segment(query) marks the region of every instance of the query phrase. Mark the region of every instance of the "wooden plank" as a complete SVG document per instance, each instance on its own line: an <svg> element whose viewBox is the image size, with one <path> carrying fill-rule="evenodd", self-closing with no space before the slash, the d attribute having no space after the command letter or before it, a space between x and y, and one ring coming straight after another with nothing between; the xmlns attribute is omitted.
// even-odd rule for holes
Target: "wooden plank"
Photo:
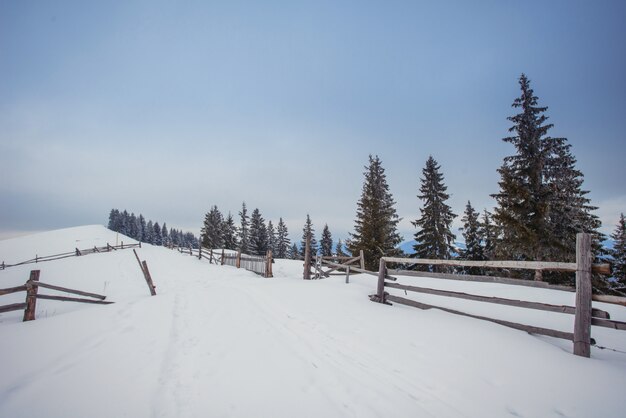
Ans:
<svg viewBox="0 0 626 418"><path fill-rule="evenodd" d="M1 306L0 307L0 313L11 312L11 311L22 310L26 308L26 303L17 303L13 304Z"/></svg>
<svg viewBox="0 0 626 418"><path fill-rule="evenodd" d="M575 306L557 305L526 301L504 298L470 294L466 293L437 289L420 287L387 282L385 285L387 287L440 296L451 297L482 302L532 309L569 314L575 314ZM595 315L600 318L608 318L610 314L601 310L595 310Z"/></svg>
<svg viewBox="0 0 626 418"><path fill-rule="evenodd" d="M542 335L573 341L574 337L572 333L538 327L507 321L471 314L451 309L422 303L396 296L389 295L385 298L390 301L422 309L437 309L454 314L492 322L501 325L520 330L533 334Z"/></svg>
<svg viewBox="0 0 626 418"><path fill-rule="evenodd" d="M111 304L115 302L98 300L80 298L66 297L62 296L42 295L41 294L36 296L36 299L41 299L61 301L76 302L82 303L99 304Z"/></svg>
<svg viewBox="0 0 626 418"><path fill-rule="evenodd" d="M626 322L612 320L592 317L591 320L591 324L595 326L597 326L609 328L617 330L626 330Z"/></svg>
<svg viewBox="0 0 626 418"><path fill-rule="evenodd" d="M0 296L19 292L28 290L26 285L22 285L20 286L10 288L0 289Z"/></svg>
<svg viewBox="0 0 626 418"><path fill-rule="evenodd" d="M33 285L33 282L39 281L40 274L40 270L31 270L29 279L26 284L27 288L27 293L25 302L26 306L24 312L23 322L28 321L35 320L36 302L38 287Z"/></svg>
<svg viewBox="0 0 626 418"><path fill-rule="evenodd" d="M344 268L349 264L350 264L356 261L360 260L360 256L358 257L348 257L346 261L340 264L328 261L322 257L320 261L324 264L330 265L328 264L331 263L336 266L330 269L323 273L327 277L328 277L330 273L339 269Z"/></svg>
<svg viewBox="0 0 626 418"><path fill-rule="evenodd" d="M152 297L156 295L155 287L150 274L147 263L145 260L142 263L142 265L146 275L146 281L149 287L150 292Z"/></svg>
<svg viewBox="0 0 626 418"><path fill-rule="evenodd" d="M102 300L106 299L106 296L73 289L66 288L62 287L41 282L37 282L35 285L41 287L53 290L63 291L63 292L81 295L98 299Z"/></svg>
<svg viewBox="0 0 626 418"><path fill-rule="evenodd" d="M592 299L591 268L592 261L591 244L591 234L578 233L576 243L576 258L577 262L576 279L576 311L574 325L574 354L583 357L590 357L591 335L591 316Z"/></svg>
<svg viewBox="0 0 626 418"><path fill-rule="evenodd" d="M445 273L423 272L419 271L401 270L390 269L388 273L396 275L420 277L437 278L449 280L465 281L491 283L495 283L522 286L539 288L557 290L574 292L575 288L569 286L553 285L543 282L539 282L530 280L526 280L492 276L468 275L463 274Z"/></svg>
<svg viewBox="0 0 626 418"><path fill-rule="evenodd" d="M594 301L606 303L613 304L621 305L626 307L626 297L615 296L609 295L592 295L592 300Z"/></svg>

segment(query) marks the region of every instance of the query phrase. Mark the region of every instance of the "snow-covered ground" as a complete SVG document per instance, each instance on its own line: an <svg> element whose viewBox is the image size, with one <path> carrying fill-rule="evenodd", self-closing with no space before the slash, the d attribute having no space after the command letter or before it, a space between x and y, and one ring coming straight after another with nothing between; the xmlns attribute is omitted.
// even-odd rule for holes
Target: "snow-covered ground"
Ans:
<svg viewBox="0 0 626 418"><path fill-rule="evenodd" d="M31 269L40 268L43 282L104 294L115 304L105 306L38 300L37 321L21 323L22 311L0 314L0 417L490 417L622 417L626 412L626 354L592 348L592 359L575 357L570 342L535 336L494 324L433 310L424 311L399 305L387 306L370 302L367 295L375 292L376 280L373 276L352 276L348 285L341 276L315 281L302 281L302 262L277 260L271 280L233 267L213 265L168 249L146 245L137 252L148 264L159 294L151 298L131 249L10 268L0 272L0 289L25 283ZM86 226L0 241L0 258L9 263L74 249L116 242L116 234L100 226ZM513 321L572 331L574 316L410 293L413 299ZM403 277L402 282L475 293L561 304L574 304L574 293L511 286ZM599 344L626 352L626 332L593 327L592 334ZM610 312L613 319L626 320L626 307L593 304ZM24 301L24 293L0 296L0 305ZM56 293L40 288L41 293Z"/></svg>

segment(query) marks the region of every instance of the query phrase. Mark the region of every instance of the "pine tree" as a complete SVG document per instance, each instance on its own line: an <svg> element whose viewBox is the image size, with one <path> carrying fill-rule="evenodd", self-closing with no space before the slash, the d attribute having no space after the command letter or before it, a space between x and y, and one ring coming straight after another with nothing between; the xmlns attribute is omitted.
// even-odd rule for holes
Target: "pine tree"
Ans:
<svg viewBox="0 0 626 418"><path fill-rule="evenodd" d="M468 201L462 220L463 226L461 229L465 242L465 249L461 251L461 257L466 260L483 260L485 259L481 242L481 233L480 228L479 215L471 205L471 201ZM470 274L482 274L482 269L474 267L464 269Z"/></svg>
<svg viewBox="0 0 626 418"><path fill-rule="evenodd" d="M332 236L330 232L327 224L325 224L322 234L320 242L320 250L322 256L331 256L333 251L333 245Z"/></svg>
<svg viewBox="0 0 626 418"><path fill-rule="evenodd" d="M344 245L341 239L338 239L336 246L335 251L337 257L342 257L346 256L345 252L344 251Z"/></svg>
<svg viewBox="0 0 626 418"><path fill-rule="evenodd" d="M139 240L142 242L147 242L146 237L146 227L147 227L145 219L141 213L138 220L139 226Z"/></svg>
<svg viewBox="0 0 626 418"><path fill-rule="evenodd" d="M617 280L621 287L626 287L626 221L623 213L622 213L615 230L611 237L614 241L613 248L610 252L612 258L611 263L612 265L613 277Z"/></svg>
<svg viewBox="0 0 626 418"><path fill-rule="evenodd" d="M170 244L170 240L168 234L168 230L166 226L166 223L164 222L162 227L161 230L162 245L168 247Z"/></svg>
<svg viewBox="0 0 626 418"><path fill-rule="evenodd" d="M318 248L317 241L315 237L315 231L311 219L308 213L303 229L303 233L301 243L301 247L302 255L304 255L306 244L307 235L310 237L310 254L312 258L318 253Z"/></svg>
<svg viewBox="0 0 626 418"><path fill-rule="evenodd" d="M162 246L162 241L161 230L160 226L158 222L155 222L153 228L153 244L158 246Z"/></svg>
<svg viewBox="0 0 626 418"><path fill-rule="evenodd" d="M485 209L483 213L482 221L480 225L480 238L483 243L483 254L486 260L495 260L495 248L497 240L498 235L497 231L497 227L492 223L491 218L492 215Z"/></svg>
<svg viewBox="0 0 626 418"><path fill-rule="evenodd" d="M237 236L237 227L235 226L234 219L231 213L229 212L227 217L224 222L223 228L224 234L224 248L233 250L237 249L238 245Z"/></svg>
<svg viewBox="0 0 626 418"><path fill-rule="evenodd" d="M397 231L397 226L400 220L394 207L395 203L386 180L385 170L379 157L370 155L368 164L365 168L364 176L365 176L361 197L357 205L357 211L354 230L347 243L348 248L353 256L358 255L360 250L364 251L366 269L377 270L379 257L400 255L400 251L395 247L401 242L401 238Z"/></svg>
<svg viewBox="0 0 626 418"><path fill-rule="evenodd" d="M415 234L414 257L430 259L450 259L453 251L453 244L455 236L451 231L451 225L456 215L452 211L450 206L445 203L450 196L446 193L447 187L444 183L444 178L440 171L440 167L431 155L427 161L422 173L419 199L423 200L423 208L420 208L421 217L412 223L418 230Z"/></svg>
<svg viewBox="0 0 626 418"><path fill-rule="evenodd" d="M294 243L290 248L289 257L290 258L295 260L300 258L300 253L298 249L297 244Z"/></svg>
<svg viewBox="0 0 626 418"><path fill-rule="evenodd" d="M149 244L154 244L154 226L151 220L149 220L146 226L145 232L144 235L145 242Z"/></svg>
<svg viewBox="0 0 626 418"><path fill-rule="evenodd" d="M223 248L224 244L223 229L223 217L217 206L215 204L206 215L201 232L202 236L202 245L207 248L214 249L218 249Z"/></svg>
<svg viewBox="0 0 626 418"><path fill-rule="evenodd" d="M271 250L273 255L275 255L276 254L276 250L277 238L275 229L271 220L269 220L267 226L267 246L268 250Z"/></svg>
<svg viewBox="0 0 626 418"><path fill-rule="evenodd" d="M283 258L281 259L287 258L289 251L290 244L290 240L288 236L288 231L286 226L281 217L280 219L277 228L276 258Z"/></svg>
<svg viewBox="0 0 626 418"><path fill-rule="evenodd" d="M120 215L119 210L115 209L112 209L109 214L108 229L113 230L111 231L119 232L118 221Z"/></svg>
<svg viewBox="0 0 626 418"><path fill-rule="evenodd" d="M505 157L503 164L498 171L501 176L499 193L492 195L498 204L493 217L502 232L497 248L498 255L505 258L517 260L545 260L548 256L548 250L556 241L550 236L549 211L550 202L554 200L553 192L545 180L548 161L550 157L551 139L545 136L552 125L546 123L548 118L543 114L548 107L538 107L538 100L530 86L530 82L524 74L520 77L521 96L515 99L512 106L521 109L521 113L507 118L514 125L508 130L515 134L502 140L512 144L516 150L515 155Z"/></svg>
<svg viewBox="0 0 626 418"><path fill-rule="evenodd" d="M250 218L250 230L249 228L250 250L252 255L265 255L268 249L268 235L267 228L258 208L255 208Z"/></svg>
<svg viewBox="0 0 626 418"><path fill-rule="evenodd" d="M245 202L242 202L242 209L239 214L241 221L239 231L239 250L243 253L250 253L249 228L249 219Z"/></svg>

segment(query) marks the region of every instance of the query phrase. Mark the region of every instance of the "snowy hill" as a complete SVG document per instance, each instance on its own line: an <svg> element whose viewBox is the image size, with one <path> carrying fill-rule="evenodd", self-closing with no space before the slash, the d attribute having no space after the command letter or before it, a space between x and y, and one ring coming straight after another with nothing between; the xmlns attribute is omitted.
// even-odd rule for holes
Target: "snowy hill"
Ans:
<svg viewBox="0 0 626 418"><path fill-rule="evenodd" d="M569 341L538 337L490 323L431 310L425 311L398 305L386 306L370 302L367 296L375 291L375 277L354 275L348 285L341 276L318 281L302 281L302 262L277 259L272 280L228 266L217 266L165 248L146 245L137 252L149 264L158 295L151 298L131 249L16 267L0 271L0 289L25 283L31 269L40 268L43 282L104 294L116 304L101 306L38 300L37 321L21 323L22 312L0 313L0 359L0 417L300 417L504 417L622 417L626 408L626 354L593 348L591 360L572 355ZM87 226L0 241L0 259L10 262L85 247L115 242L116 234L100 226ZM571 331L574 316L415 294L408 297L478 314ZM405 277L404 282L482 294L573 305L574 293L510 286ZM592 336L603 346L626 352L626 332L593 327ZM593 304L610 312L613 319L626 320L626 309L611 305ZM0 305L24 301L22 293L0 297Z"/></svg>

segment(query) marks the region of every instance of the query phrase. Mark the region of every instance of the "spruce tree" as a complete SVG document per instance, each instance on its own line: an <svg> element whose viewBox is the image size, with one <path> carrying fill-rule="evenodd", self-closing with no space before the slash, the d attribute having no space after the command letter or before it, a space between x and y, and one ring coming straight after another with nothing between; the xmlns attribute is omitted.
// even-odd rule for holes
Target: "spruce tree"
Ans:
<svg viewBox="0 0 626 418"><path fill-rule="evenodd" d="M288 231L286 226L281 217L277 227L277 239L276 258L287 258L289 254L290 240L288 236Z"/></svg>
<svg viewBox="0 0 626 418"><path fill-rule="evenodd" d="M144 235L145 242L149 244L154 244L154 226L151 220L149 220L146 226L145 232Z"/></svg>
<svg viewBox="0 0 626 418"><path fill-rule="evenodd" d="M224 222L223 228L224 236L223 235L224 241L224 248L232 250L236 250L238 246L237 235L237 227L235 226L234 219L230 211Z"/></svg>
<svg viewBox="0 0 626 418"><path fill-rule="evenodd" d="M298 249L297 244L294 243L290 248L289 257L290 258L295 260L300 258L300 253Z"/></svg>
<svg viewBox="0 0 626 418"><path fill-rule="evenodd" d="M450 206L445 203L450 196L446 193L447 187L444 183L444 177L437 162L430 155L422 172L420 193L417 197L423 201L423 206L420 210L421 217L412 223L418 230L415 234L414 256L418 258L435 259L450 259L454 250L453 245L455 236L451 231L451 225L456 215L452 211Z"/></svg>
<svg viewBox="0 0 626 418"><path fill-rule="evenodd" d="M202 245L207 248L212 249L218 249L223 248L224 244L223 229L223 217L217 206L215 204L205 216L203 227L201 230L202 238Z"/></svg>
<svg viewBox="0 0 626 418"><path fill-rule="evenodd" d="M271 250L273 255L277 254L276 253L277 241L277 237L275 229L271 220L269 220L267 226L267 246L268 250Z"/></svg>
<svg viewBox="0 0 626 418"><path fill-rule="evenodd" d="M247 208L245 202L243 202L241 211L239 213L240 218L239 237L239 250L243 253L250 253L249 227L249 216L247 213Z"/></svg>
<svg viewBox="0 0 626 418"><path fill-rule="evenodd" d="M480 224L480 238L483 244L483 254L486 260L495 260L495 248L497 240L498 234L496 225L492 222L491 218L492 214L485 209L483 213L482 220Z"/></svg>
<svg viewBox="0 0 626 418"><path fill-rule="evenodd" d="M378 269L379 258L385 256L394 256L400 253L395 247L401 242L401 238L397 231L397 225L400 220L394 207L395 202L387 184L385 172L380 157L369 155L369 164L365 166L364 179L361 196L357 204L357 209L354 232L350 234L350 238L347 243L348 248L353 256L359 255L360 250L364 250L365 264L366 268L372 270Z"/></svg>
<svg viewBox="0 0 626 418"><path fill-rule="evenodd" d="M626 221L623 213L622 213L615 230L611 237L614 242L613 245L613 249L610 251L613 276L618 282L621 288L626 287Z"/></svg>
<svg viewBox="0 0 626 418"><path fill-rule="evenodd" d="M161 228L158 222L155 222L153 228L153 245L161 246L162 244Z"/></svg>
<svg viewBox="0 0 626 418"><path fill-rule="evenodd" d="M485 259L481 242L481 226L479 220L479 213L474 210L469 200L468 202L462 219L463 225L461 229L465 242L465 249L461 251L461 257L466 260L473 260L477 261ZM464 269L470 274L482 274L482 269L474 267Z"/></svg>
<svg viewBox="0 0 626 418"><path fill-rule="evenodd" d="M147 242L146 237L146 230L147 224L146 226L146 221L142 214L141 215L140 213L138 223L139 221L139 237L141 242Z"/></svg>
<svg viewBox="0 0 626 418"><path fill-rule="evenodd" d="M112 209L109 214L108 229L113 230L111 231L119 232L118 229L118 219L120 215L119 210L115 209Z"/></svg>
<svg viewBox="0 0 626 418"><path fill-rule="evenodd" d="M310 237L310 254L313 259L318 252L318 248L317 241L315 237L315 231L312 224L309 214L307 216L303 229L303 233L301 243L301 250L303 257L305 251L307 235Z"/></svg>
<svg viewBox="0 0 626 418"><path fill-rule="evenodd" d="M344 251L344 245L341 239L338 239L336 246L335 251L337 257L342 257L346 256L345 252Z"/></svg>
<svg viewBox="0 0 626 418"><path fill-rule="evenodd" d="M327 224L325 225L322 232L320 243L320 250L322 256L331 256L333 251L333 245L332 236L330 232Z"/></svg>
<svg viewBox="0 0 626 418"><path fill-rule="evenodd" d="M258 208L255 208L250 218L249 237L250 243L249 241L250 253L253 255L265 255L268 249L268 239L267 228Z"/></svg>
<svg viewBox="0 0 626 418"><path fill-rule="evenodd" d="M166 226L166 223L164 222L162 227L161 230L162 245L167 247L170 245L170 241L168 233L168 230Z"/></svg>

